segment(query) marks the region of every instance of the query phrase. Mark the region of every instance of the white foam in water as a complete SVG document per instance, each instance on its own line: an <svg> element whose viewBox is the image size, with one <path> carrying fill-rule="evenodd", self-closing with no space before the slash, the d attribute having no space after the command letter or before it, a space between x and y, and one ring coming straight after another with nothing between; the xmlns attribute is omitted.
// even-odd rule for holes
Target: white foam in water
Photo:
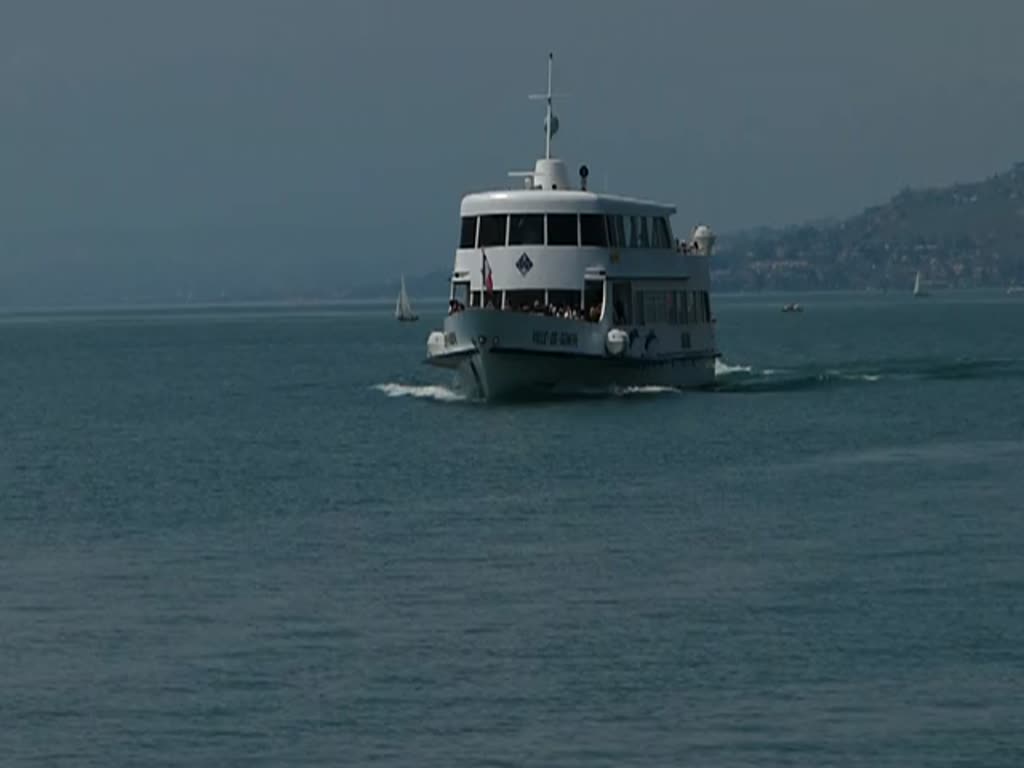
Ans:
<svg viewBox="0 0 1024 768"><path fill-rule="evenodd" d="M716 376L723 376L736 373L748 373L752 372L752 366L736 365L730 365L717 358L715 361L715 372Z"/></svg>
<svg viewBox="0 0 1024 768"><path fill-rule="evenodd" d="M373 388L391 397L409 397L431 399L441 402L454 402L466 400L466 396L446 387L439 385L410 385L394 383L375 384Z"/></svg>
<svg viewBox="0 0 1024 768"><path fill-rule="evenodd" d="M627 397L648 395L675 394L681 394L679 388L654 385L632 386L618 386L612 385L603 387L587 387L562 391L561 394L569 396L590 397Z"/></svg>
<svg viewBox="0 0 1024 768"><path fill-rule="evenodd" d="M882 378L880 374L876 374L849 372L849 373L836 369L829 369L825 371L825 376L850 381L877 382Z"/></svg>
<svg viewBox="0 0 1024 768"><path fill-rule="evenodd" d="M635 386L622 388L615 391L616 394L623 395L636 395L659 394L671 393L676 394L680 394L680 390L676 388L670 387L651 385L646 386Z"/></svg>

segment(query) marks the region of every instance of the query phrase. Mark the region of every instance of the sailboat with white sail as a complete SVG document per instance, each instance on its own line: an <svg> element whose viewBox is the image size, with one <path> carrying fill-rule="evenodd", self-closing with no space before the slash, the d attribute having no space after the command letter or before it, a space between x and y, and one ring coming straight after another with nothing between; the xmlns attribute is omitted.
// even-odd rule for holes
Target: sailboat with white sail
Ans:
<svg viewBox="0 0 1024 768"><path fill-rule="evenodd" d="M913 292L914 298L926 297L930 294L921 286L921 272L918 270L915 277Z"/></svg>
<svg viewBox="0 0 1024 768"><path fill-rule="evenodd" d="M400 291L396 301L395 314L395 318L401 322L409 322L418 320L418 316L414 313L407 293L404 278L402 274Z"/></svg>

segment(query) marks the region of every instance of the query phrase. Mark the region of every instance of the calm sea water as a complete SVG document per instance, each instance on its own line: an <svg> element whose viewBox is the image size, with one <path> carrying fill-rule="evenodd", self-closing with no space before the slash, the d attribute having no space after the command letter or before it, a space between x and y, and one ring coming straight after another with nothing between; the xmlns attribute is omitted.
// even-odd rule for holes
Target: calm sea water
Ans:
<svg viewBox="0 0 1024 768"><path fill-rule="evenodd" d="M0 756L3 765L394 766L940 765L1021 766L1024 756L1024 299L972 293L914 301L901 297L805 296L803 314L782 314L779 299L723 297L715 305L723 357L715 393L640 391L558 402L489 406L461 399L446 374L421 366L426 333L440 321L442 307L421 307L421 323L397 324L384 306L8 315L0 318Z"/></svg>

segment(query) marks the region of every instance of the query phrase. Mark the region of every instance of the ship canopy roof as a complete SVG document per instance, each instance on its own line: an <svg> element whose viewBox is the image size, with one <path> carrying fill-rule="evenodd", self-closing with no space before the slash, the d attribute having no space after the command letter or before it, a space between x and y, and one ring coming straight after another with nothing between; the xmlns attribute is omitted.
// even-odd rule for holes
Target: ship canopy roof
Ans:
<svg viewBox="0 0 1024 768"><path fill-rule="evenodd" d="M653 201L623 196L568 189L519 189L488 191L470 194L463 197L460 209L461 216L472 216L493 214L546 213L595 213L629 215L652 215L669 216L677 212L674 206Z"/></svg>

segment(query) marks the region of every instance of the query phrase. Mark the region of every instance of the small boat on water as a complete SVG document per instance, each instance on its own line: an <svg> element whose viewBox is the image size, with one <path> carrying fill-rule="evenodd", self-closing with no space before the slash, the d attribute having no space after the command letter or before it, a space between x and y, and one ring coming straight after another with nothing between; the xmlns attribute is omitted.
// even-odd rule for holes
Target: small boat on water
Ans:
<svg viewBox="0 0 1024 768"><path fill-rule="evenodd" d="M803 311L802 306L798 303L790 303L783 306L782 309L783 312L794 312L798 313Z"/></svg>
<svg viewBox="0 0 1024 768"><path fill-rule="evenodd" d="M1006 295L1019 295L1024 294L1024 286L1018 285L1010 285L1006 290Z"/></svg>
<svg viewBox="0 0 1024 768"><path fill-rule="evenodd" d="M404 280L404 275L402 275L400 291L396 301L395 314L395 318L401 322L410 322L418 320L418 316L414 313L409 300Z"/></svg>

